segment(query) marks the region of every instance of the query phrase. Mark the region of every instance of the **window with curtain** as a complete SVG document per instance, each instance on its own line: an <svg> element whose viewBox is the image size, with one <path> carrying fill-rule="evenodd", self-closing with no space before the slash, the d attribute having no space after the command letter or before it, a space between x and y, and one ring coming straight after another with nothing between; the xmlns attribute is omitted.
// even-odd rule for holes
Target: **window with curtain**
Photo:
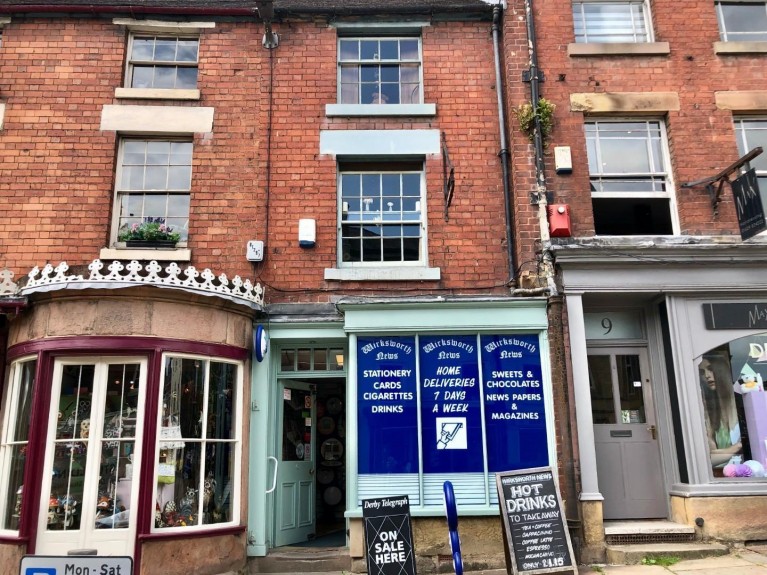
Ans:
<svg viewBox="0 0 767 575"><path fill-rule="evenodd" d="M652 41L646 1L639 1L610 2L598 1L582 1L573 2L573 17L576 43L639 43Z"/></svg>
<svg viewBox="0 0 767 575"><path fill-rule="evenodd" d="M726 42L747 41L767 41L767 2L716 2L716 6L721 40Z"/></svg>

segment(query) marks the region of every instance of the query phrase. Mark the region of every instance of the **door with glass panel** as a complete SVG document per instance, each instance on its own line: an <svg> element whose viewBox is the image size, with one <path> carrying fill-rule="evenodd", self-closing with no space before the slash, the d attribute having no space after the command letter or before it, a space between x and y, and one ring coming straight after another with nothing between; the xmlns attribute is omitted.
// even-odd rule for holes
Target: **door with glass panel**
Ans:
<svg viewBox="0 0 767 575"><path fill-rule="evenodd" d="M667 501L662 472L646 350L639 348L620 348L593 348L588 350L588 362L599 487L604 498L603 511L605 519L627 519L667 517Z"/></svg>
<svg viewBox="0 0 767 575"><path fill-rule="evenodd" d="M276 503L275 546L289 545L307 541L315 532L315 461L314 446L315 396L311 383L285 380L281 382L280 388L281 398L278 427L281 431L279 436L277 477L275 497Z"/></svg>
<svg viewBox="0 0 767 575"><path fill-rule="evenodd" d="M49 423L36 546L36 555L65 555L72 549L96 549L99 555L133 555L136 515L134 507L138 502L138 475L141 457L141 433L145 387L146 360L134 358L80 358L73 360L57 360L54 366Z"/></svg>

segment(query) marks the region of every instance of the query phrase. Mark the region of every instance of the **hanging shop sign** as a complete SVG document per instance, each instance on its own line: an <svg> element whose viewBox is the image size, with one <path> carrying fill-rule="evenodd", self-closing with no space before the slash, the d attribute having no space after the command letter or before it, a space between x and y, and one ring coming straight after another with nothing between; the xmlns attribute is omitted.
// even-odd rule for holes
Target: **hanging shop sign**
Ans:
<svg viewBox="0 0 767 575"><path fill-rule="evenodd" d="M740 176L731 182L740 232L742 240L746 240L767 229L767 224L760 194L759 186L755 168L751 168Z"/></svg>
<svg viewBox="0 0 767 575"><path fill-rule="evenodd" d="M576 572L572 547L565 521L562 501L550 467L498 473L495 477L505 537L512 574L536 574L566 572Z"/></svg>
<svg viewBox="0 0 767 575"><path fill-rule="evenodd" d="M408 496L404 496L372 499L364 499L362 503L366 550L367 568L368 575L416 575L414 553Z"/></svg>

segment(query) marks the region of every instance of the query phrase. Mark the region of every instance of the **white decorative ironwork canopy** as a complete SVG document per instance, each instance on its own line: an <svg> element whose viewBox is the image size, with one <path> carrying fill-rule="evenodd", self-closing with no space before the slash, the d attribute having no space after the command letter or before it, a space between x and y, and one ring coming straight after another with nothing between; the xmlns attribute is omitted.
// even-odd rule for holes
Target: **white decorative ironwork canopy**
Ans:
<svg viewBox="0 0 767 575"><path fill-rule="evenodd" d="M9 295L26 296L33 293L67 289L111 289L140 286L144 285L181 290L202 295L219 297L257 309L262 309L264 292L260 284L254 284L248 279L242 280L238 274L231 280L223 273L216 276L208 267L200 272L193 265L183 269L173 262L164 267L154 260L145 265L134 259L126 264L119 261L113 261L106 266L107 273L103 273L106 264L97 258L87 266L90 271L88 278L81 275L68 275L69 265L64 261L55 267L47 263L42 269L35 267L28 275L28 280L24 286L19 287L11 281L13 274L8 270L0 271L0 295Z"/></svg>

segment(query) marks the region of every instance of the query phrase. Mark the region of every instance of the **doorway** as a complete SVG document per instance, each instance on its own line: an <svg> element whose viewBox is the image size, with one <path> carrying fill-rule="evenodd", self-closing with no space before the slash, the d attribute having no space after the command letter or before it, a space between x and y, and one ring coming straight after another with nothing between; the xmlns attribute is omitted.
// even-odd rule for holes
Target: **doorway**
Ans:
<svg viewBox="0 0 767 575"><path fill-rule="evenodd" d="M613 348L591 348L587 351L599 488L603 498L603 519L636 519L665 518L668 512L667 499L662 473L655 415L646 349L637 347L617 347Z"/></svg>
<svg viewBox="0 0 767 575"><path fill-rule="evenodd" d="M136 516L133 507L138 501L138 481L133 481L141 465L143 411L145 388L146 360L137 358L79 358L75 360L57 360L54 365L47 446L45 453L42 493L35 553L39 555L66 555L69 550L87 548L96 549L99 555L132 556L135 542Z"/></svg>
<svg viewBox="0 0 767 575"><path fill-rule="evenodd" d="M275 547L290 545L298 546L341 547L346 545L346 520L344 516L346 499L346 378L312 378L308 379L281 379L278 386L281 399L278 420L279 433L277 451L277 488L275 494Z"/></svg>

